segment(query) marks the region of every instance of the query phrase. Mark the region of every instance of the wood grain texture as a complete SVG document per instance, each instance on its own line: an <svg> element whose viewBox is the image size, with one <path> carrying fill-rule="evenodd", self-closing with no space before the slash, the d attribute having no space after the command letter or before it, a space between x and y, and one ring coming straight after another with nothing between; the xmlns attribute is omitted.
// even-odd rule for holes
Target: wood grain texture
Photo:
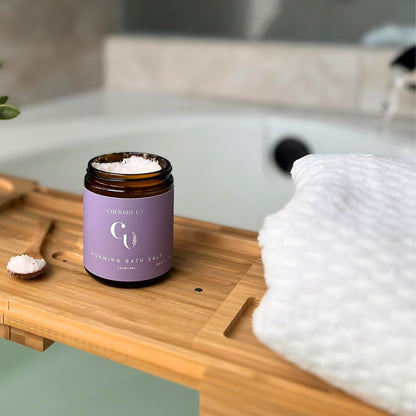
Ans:
<svg viewBox="0 0 416 416"><path fill-rule="evenodd" d="M0 338L2 338L6 340L10 340L10 326L4 324L0 324Z"/></svg>
<svg viewBox="0 0 416 416"><path fill-rule="evenodd" d="M20 344L42 352L46 350L54 342L48 339L14 327L9 327L9 340L13 341Z"/></svg>
<svg viewBox="0 0 416 416"><path fill-rule="evenodd" d="M384 414L379 411L365 406L359 401L351 400L346 396L335 395L295 383L263 373L253 371L242 367L231 369L225 366L221 367L213 366L205 371L203 383L201 387L200 406L201 415L208 416L237 416L241 415L260 416L268 415L289 416L320 416L324 415L339 416L379 416Z"/></svg>
<svg viewBox="0 0 416 416"><path fill-rule="evenodd" d="M12 339L26 339L33 343L54 340L200 390L201 416L228 415L353 415L374 416L383 413L354 399L289 363L258 342L251 331L251 315L265 291L262 266L256 233L179 217L175 217L174 240L174 267L166 279L157 285L135 289L119 289L99 284L84 271L82 257L82 197L38 187L28 180L16 202L0 209L0 310L3 328L9 328ZM42 253L49 265L45 275L32 281L17 280L7 274L5 267L10 256L23 251L31 237L39 217L51 219L55 222L44 241ZM22 182L16 182L13 189L18 189Z"/></svg>
<svg viewBox="0 0 416 416"><path fill-rule="evenodd" d="M36 187L36 182L32 181L21 178L12 177L5 175L0 175L0 210L12 205L13 203Z"/></svg>
<svg viewBox="0 0 416 416"><path fill-rule="evenodd" d="M7 312L8 308L8 301L9 300L0 298L0 338L7 339L5 340L10 340L10 328L9 326L4 324L4 313Z"/></svg>

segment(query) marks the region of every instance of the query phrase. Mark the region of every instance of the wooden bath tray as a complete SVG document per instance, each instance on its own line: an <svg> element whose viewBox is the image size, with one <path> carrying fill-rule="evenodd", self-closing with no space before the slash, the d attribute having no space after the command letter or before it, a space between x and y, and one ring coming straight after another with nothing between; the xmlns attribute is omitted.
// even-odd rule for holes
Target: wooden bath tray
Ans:
<svg viewBox="0 0 416 416"><path fill-rule="evenodd" d="M4 176L0 180L0 336L43 350L54 340L101 356L199 390L201 416L287 415L306 416L336 415L340 416L379 415L383 413L356 400L287 362L257 341L251 331L251 315L265 291L261 259L255 233L177 217L175 223L174 267L167 279L157 285L136 289L117 289L99 283L84 272L82 261L82 197L42 188L31 181ZM43 254L50 266L42 278L24 281L11 277L5 269L10 257L23 251L32 236L35 224L39 217L53 218L54 223L44 243Z"/></svg>

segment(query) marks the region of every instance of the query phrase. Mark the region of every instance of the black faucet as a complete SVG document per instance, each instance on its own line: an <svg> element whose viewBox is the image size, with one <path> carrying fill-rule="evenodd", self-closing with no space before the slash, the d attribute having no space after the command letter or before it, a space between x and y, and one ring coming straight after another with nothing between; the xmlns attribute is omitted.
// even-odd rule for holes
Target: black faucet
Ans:
<svg viewBox="0 0 416 416"><path fill-rule="evenodd" d="M409 72L414 70L416 66L416 45L414 45L404 50L392 61L390 65L393 67L400 67L405 70L409 71Z"/></svg>
<svg viewBox="0 0 416 416"><path fill-rule="evenodd" d="M406 72L411 72L415 70L416 66L416 44L399 53L399 55L391 61L390 66L393 68L397 68L397 67ZM416 85L413 81L407 84L408 89L416 92Z"/></svg>

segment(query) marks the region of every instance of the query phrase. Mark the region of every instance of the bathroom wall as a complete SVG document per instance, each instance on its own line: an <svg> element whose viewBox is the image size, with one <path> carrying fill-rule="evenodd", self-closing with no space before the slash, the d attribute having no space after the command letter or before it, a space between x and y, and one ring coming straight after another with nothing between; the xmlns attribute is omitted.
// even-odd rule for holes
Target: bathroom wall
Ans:
<svg viewBox="0 0 416 416"><path fill-rule="evenodd" d="M403 26L414 26L415 16L415 0L361 0L357 1L339 0L208 0L183 0L179 1L163 0L120 0L122 5L121 17L123 30L129 33L165 34L194 36L215 37L252 40L277 40L281 41L348 44L359 44L369 31L388 25Z"/></svg>
<svg viewBox="0 0 416 416"><path fill-rule="evenodd" d="M10 97L9 102L17 106L26 105L60 96L103 87L118 89L169 93L201 97L209 97L316 110L348 112L380 116L391 74L389 63L402 47L368 48L347 43L352 40L348 36L339 43L312 43L314 38L305 32L307 42L296 40L288 43L289 33L277 35L285 26L272 21L268 30L262 34L265 39L282 36L280 41L246 41L247 37L233 40L223 38L179 37L168 31L165 35L152 35L163 23L186 28L185 11L199 10L198 15L206 24L206 28L240 27L241 23L231 26L209 24L215 21L214 6L226 11L223 23L248 13L265 22L255 12L259 4L266 11L273 8L295 19L301 18L306 13L297 13L301 0L292 3L285 0L247 0L224 2L219 1L209 2L213 10L206 6L200 10L189 0L166 9L157 8L166 0L139 0L135 1L123 0L0 0L0 61L4 62L0 74L0 93ZM388 13L402 22L410 0L405 0L402 6L386 6L386 1L382 0L374 19L381 24ZM415 94L404 89L400 94L397 117L407 118L415 116ZM341 9L349 10L359 6L355 2L319 0L320 9L326 4L337 17ZM332 32L328 29L319 35L328 41ZM139 36L132 33L120 34L129 30L147 32ZM296 24L296 33L302 33L303 24ZM252 35L256 26L244 26ZM194 21L194 30L201 30L201 26ZM231 10L238 11L238 16L231 15ZM364 31L363 27L353 33L358 34ZM315 12L313 22L321 14ZM208 31L206 35L215 35Z"/></svg>
<svg viewBox="0 0 416 416"><path fill-rule="evenodd" d="M391 75L390 62L401 49L395 48L366 48L356 45L334 45L279 42L254 42L211 39L122 35L108 36L105 45L105 84L107 88L131 91L145 91L203 97L210 97L293 108L343 112L381 117ZM415 93L404 88L399 95L396 118L415 118Z"/></svg>
<svg viewBox="0 0 416 416"><path fill-rule="evenodd" d="M4 62L0 74L0 94L9 96L9 102L18 106L101 86L103 78L102 67L102 37L115 30L117 23L117 2L113 0L0 0L0 61Z"/></svg>

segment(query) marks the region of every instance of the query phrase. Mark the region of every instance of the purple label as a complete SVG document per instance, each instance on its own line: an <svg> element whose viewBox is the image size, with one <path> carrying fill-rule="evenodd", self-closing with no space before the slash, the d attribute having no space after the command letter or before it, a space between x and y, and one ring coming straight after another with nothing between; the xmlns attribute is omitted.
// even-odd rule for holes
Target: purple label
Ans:
<svg viewBox="0 0 416 416"><path fill-rule="evenodd" d="M163 194L144 198L119 198L100 195L84 189L84 266L90 272L102 278L123 282L134 282L146 280L157 277L165 273L172 267L173 257L173 189Z"/></svg>

